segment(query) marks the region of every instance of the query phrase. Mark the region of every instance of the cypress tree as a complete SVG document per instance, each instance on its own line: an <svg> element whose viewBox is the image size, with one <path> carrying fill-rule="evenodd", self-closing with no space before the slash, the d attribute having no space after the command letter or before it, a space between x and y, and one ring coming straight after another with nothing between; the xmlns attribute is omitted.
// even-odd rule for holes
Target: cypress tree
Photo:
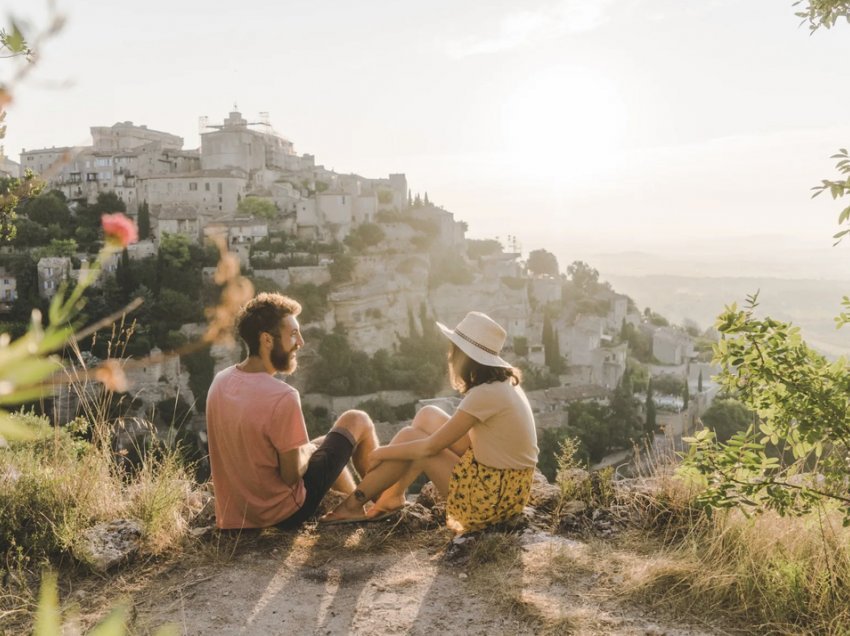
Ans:
<svg viewBox="0 0 850 636"><path fill-rule="evenodd" d="M544 361L546 366L552 371L555 364L554 357L555 353L554 348L555 344L554 339L554 333L550 318L548 313L544 313L542 340L544 348Z"/></svg>
<svg viewBox="0 0 850 636"><path fill-rule="evenodd" d="M690 396L689 391L689 383L686 377L683 393L683 405L685 410L688 410Z"/></svg>
<svg viewBox="0 0 850 636"><path fill-rule="evenodd" d="M700 370L698 378L698 386L697 388L700 395L703 391L703 375L702 370Z"/></svg>
<svg viewBox="0 0 850 636"><path fill-rule="evenodd" d="M653 385L651 377L648 383L645 408L646 413L645 426L645 433L647 437L651 437L654 433L656 428L656 409L653 396Z"/></svg>
<svg viewBox="0 0 850 636"><path fill-rule="evenodd" d="M150 218L148 205L146 200L139 206L138 215L138 231L140 240L144 240L149 238L151 229L150 222Z"/></svg>

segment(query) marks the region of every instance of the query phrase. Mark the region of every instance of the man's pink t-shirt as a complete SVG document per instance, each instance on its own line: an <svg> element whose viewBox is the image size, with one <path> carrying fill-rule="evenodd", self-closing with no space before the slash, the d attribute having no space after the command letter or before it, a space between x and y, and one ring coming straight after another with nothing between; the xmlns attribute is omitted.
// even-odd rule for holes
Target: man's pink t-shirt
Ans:
<svg viewBox="0 0 850 636"><path fill-rule="evenodd" d="M288 451L307 443L308 437L297 390L267 373L246 373L233 366L218 372L211 385L206 402L207 428L212 477L215 491L215 508L217 527L225 529L268 527L286 519L303 505L306 494L302 480L294 488L285 484L280 476L278 453Z"/></svg>

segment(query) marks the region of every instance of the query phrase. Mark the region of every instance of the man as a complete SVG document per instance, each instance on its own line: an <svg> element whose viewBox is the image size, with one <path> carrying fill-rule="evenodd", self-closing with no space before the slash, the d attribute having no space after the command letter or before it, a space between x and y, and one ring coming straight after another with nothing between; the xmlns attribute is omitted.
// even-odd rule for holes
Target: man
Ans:
<svg viewBox="0 0 850 636"><path fill-rule="evenodd" d="M296 353L304 344L297 319L302 307L296 301L280 294L261 293L245 305L237 318L238 333L247 345L248 358L218 373L209 390L206 409L210 458L215 494L216 524L221 529L259 528L271 526L296 527L314 514L323 497L332 486L348 495L355 491L354 481L345 467L351 458L359 474L365 474L368 456L378 445L373 423L367 414L360 411L347 411L337 421L312 454L315 445L309 443L298 391L274 375L278 373L290 374L296 369Z"/></svg>

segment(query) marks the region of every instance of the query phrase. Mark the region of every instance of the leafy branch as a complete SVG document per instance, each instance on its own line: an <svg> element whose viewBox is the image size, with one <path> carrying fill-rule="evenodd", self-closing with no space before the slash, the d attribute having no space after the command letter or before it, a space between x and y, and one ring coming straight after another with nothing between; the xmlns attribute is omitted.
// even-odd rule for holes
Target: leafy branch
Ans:
<svg viewBox="0 0 850 636"><path fill-rule="evenodd" d="M803 5L802 10L795 13L796 16L801 18L803 23L808 23L810 31L812 34L820 28L831 29L841 17L850 23L850 3L846 0L796 0L792 6L798 6Z"/></svg>
<svg viewBox="0 0 850 636"><path fill-rule="evenodd" d="M835 200L850 194L850 157L846 148L841 148L837 153L831 156L832 159L837 159L836 168L843 178L838 180L822 180L821 184L812 188L813 191L812 198L819 196L824 192L829 191L834 201ZM850 219L850 205L842 210L839 215L838 222L839 226L847 224ZM836 245L840 242L845 235L850 234L850 229L843 229L833 236L836 240Z"/></svg>

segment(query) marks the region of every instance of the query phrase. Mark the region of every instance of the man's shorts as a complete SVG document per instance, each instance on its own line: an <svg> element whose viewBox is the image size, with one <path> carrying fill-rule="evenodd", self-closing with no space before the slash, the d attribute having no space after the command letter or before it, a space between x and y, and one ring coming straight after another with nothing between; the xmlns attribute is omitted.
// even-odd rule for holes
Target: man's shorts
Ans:
<svg viewBox="0 0 850 636"><path fill-rule="evenodd" d="M306 495L304 502L300 509L286 519L276 525L284 529L295 528L315 514L322 500L348 463L354 450L354 440L348 430L335 428L328 432L319 448L314 452L308 461L307 469L303 476Z"/></svg>

